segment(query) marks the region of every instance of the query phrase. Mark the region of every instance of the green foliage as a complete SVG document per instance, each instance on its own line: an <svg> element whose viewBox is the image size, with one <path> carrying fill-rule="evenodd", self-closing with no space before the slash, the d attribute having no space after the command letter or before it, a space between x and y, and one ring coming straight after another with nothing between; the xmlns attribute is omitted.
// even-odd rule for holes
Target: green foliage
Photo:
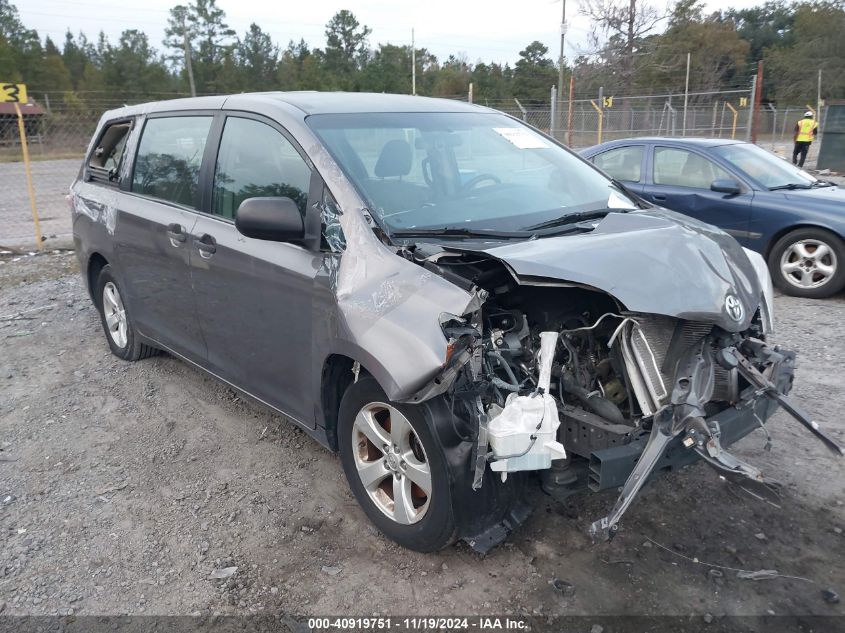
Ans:
<svg viewBox="0 0 845 633"><path fill-rule="evenodd" d="M246 89L250 89L253 86L271 86L274 82L277 69L279 54L278 46L274 44L270 35L264 32L256 23L252 23L244 38L235 45L234 65L237 73L236 81Z"/></svg>
<svg viewBox="0 0 845 633"><path fill-rule="evenodd" d="M722 19L733 22L740 37L749 43L748 63L754 63L763 58L766 49L789 48L794 42L793 26L795 13L793 9L782 0L770 0L761 5L740 10L734 9L729 9L722 14Z"/></svg>
<svg viewBox="0 0 845 633"><path fill-rule="evenodd" d="M703 3L699 0L680 0L669 17L668 28L660 36L647 43L644 48L650 51L648 65L640 74L637 81L654 85L682 85L685 80L687 52L691 52L690 75L690 92L704 92L718 90L721 86L746 86L746 62L749 50L749 43L740 37L733 22L724 20L717 14L705 17Z"/></svg>
<svg viewBox="0 0 845 633"><path fill-rule="evenodd" d="M160 52L140 29L127 29L114 44L101 31L95 39L68 31L58 44L24 25L11 0L0 0L0 73L3 80L26 81L33 96L49 91L52 104L78 109L97 108L108 99L121 103L189 94L193 82L197 94L271 90L359 90L402 93L411 92L411 47L389 43L369 44L370 30L349 10L340 10L326 22L324 48L314 48L301 39L282 48L255 22L240 37L228 26L225 13L214 0L190 0L171 8ZM678 0L667 14L642 0L584 0L581 10L595 24L592 51L568 62L565 75L575 74L577 95L594 97L602 86L606 95L616 95L624 105L626 95L683 92L687 52L691 53L690 89L702 92L727 88L747 88L758 59L765 59L764 98L800 104L814 101L818 69L823 70L823 97L845 99L845 0L767 0L759 6L708 13L702 0ZM548 104L551 85L558 84L558 67L546 45L534 40L522 50L514 66L479 61L472 63L464 56L451 55L442 61L423 48L415 50L417 94L453 97L466 96L471 82L476 103L502 104L516 97L525 105Z"/></svg>
<svg viewBox="0 0 845 633"><path fill-rule="evenodd" d="M549 50L545 45L538 41L534 41L518 54L520 59L516 62L513 77L513 95L521 101L524 105L548 102L550 86L557 83L557 70L553 62L548 56Z"/></svg>
<svg viewBox="0 0 845 633"><path fill-rule="evenodd" d="M367 44L367 39L372 30L368 27L362 26L351 12L344 9L333 16L326 26L326 43L323 62L330 79L329 84L332 89L350 90L355 88L356 79L355 74L366 64L368 55Z"/></svg>
<svg viewBox="0 0 845 633"><path fill-rule="evenodd" d="M845 74L842 69L845 58L845 2L834 2L801 3L793 6L793 25L791 35L792 45L774 47L765 49L767 91L764 95L799 104L814 102L817 89L818 71L823 71L822 98L845 98Z"/></svg>

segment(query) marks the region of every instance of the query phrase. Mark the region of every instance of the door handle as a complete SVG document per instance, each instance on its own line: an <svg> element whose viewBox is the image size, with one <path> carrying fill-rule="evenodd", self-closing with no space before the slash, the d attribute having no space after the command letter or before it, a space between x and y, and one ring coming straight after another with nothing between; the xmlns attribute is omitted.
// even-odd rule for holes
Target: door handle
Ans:
<svg viewBox="0 0 845 633"><path fill-rule="evenodd" d="M178 247L180 243L185 243L187 236L180 224L174 223L167 226L167 234L173 247Z"/></svg>
<svg viewBox="0 0 845 633"><path fill-rule="evenodd" d="M652 196L653 200L658 201L664 201L666 200L666 196L662 194L652 194Z"/></svg>
<svg viewBox="0 0 845 633"><path fill-rule="evenodd" d="M206 259L211 257L216 251L216 241L214 237L208 234L203 234L199 239L195 241L196 248L199 250L200 256Z"/></svg>

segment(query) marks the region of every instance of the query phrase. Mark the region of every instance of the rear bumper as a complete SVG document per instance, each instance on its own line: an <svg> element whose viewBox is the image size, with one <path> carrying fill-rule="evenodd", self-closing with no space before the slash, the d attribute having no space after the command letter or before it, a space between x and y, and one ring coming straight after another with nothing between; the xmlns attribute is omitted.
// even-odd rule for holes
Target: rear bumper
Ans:
<svg viewBox="0 0 845 633"><path fill-rule="evenodd" d="M648 440L648 433L627 444L592 452L589 461L588 488L595 492L623 486L627 480L644 449ZM741 394L740 403L707 419L719 422L721 433L720 442L723 447L727 447L744 437L760 426L760 421L766 423L778 407L777 403L749 387ZM655 468L653 473L669 471L694 463L700 459L698 453L682 446L683 435L679 435L669 445ZM790 392L794 373L794 353L782 352L786 358L778 366L772 380L784 394Z"/></svg>

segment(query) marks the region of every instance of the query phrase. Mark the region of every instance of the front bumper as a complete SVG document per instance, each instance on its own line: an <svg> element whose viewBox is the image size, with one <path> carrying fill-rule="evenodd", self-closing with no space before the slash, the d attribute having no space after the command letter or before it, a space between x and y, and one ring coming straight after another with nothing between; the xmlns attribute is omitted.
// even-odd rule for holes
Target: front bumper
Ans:
<svg viewBox="0 0 845 633"><path fill-rule="evenodd" d="M727 447L759 428L761 422L766 423L778 408L778 404L750 385L741 395L739 403L707 419L718 422L721 430L720 442L723 447ZM645 434L624 445L593 451L589 460L588 488L595 492L623 486L639 460L648 441L649 435ZM701 455L683 445L683 435L673 438L652 473L672 471L698 461ZM784 353L785 358L778 366L772 380L783 394L788 394L791 389L794 375L794 353Z"/></svg>

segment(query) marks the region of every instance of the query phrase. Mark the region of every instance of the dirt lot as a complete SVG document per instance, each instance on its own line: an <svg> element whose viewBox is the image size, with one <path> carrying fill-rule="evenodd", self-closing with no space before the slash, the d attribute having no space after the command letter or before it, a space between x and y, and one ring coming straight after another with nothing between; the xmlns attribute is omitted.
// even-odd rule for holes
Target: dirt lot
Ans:
<svg viewBox="0 0 845 633"><path fill-rule="evenodd" d="M111 356L71 253L0 259L0 614L241 614L282 611L299 614L668 614L706 617L733 614L845 614L845 604L823 596L824 589L845 595L845 465L781 412L772 422L773 449L764 452L765 437L758 431L741 442L738 453L785 484L780 510L734 490L701 463L651 485L635 502L613 544L593 546L586 533L590 521L605 514L615 494L577 498L562 508L537 491L535 515L509 541L481 559L462 543L432 556L412 553L391 544L371 527L348 491L338 459L283 420L240 400L232 391L185 364L164 355L130 365ZM800 351L796 398L845 443L845 296L823 301L777 298L778 342ZM744 570L775 570L786 576L757 581L738 578L735 570L707 567L703 562ZM209 579L212 570L236 565L238 571L227 580Z"/></svg>

